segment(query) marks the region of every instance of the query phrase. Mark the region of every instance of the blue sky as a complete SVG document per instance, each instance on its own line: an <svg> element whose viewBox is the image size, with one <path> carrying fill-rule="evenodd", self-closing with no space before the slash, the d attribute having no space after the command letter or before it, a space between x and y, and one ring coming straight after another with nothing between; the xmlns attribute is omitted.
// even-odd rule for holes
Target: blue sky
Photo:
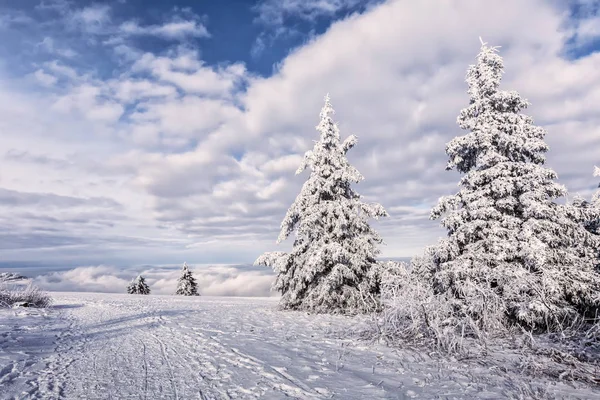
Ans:
<svg viewBox="0 0 600 400"><path fill-rule="evenodd" d="M274 245L280 223L306 177L293 175L305 151L311 148L323 96L329 91L343 137L355 133L360 141L348 157L367 178L355 188L368 200L382 203L391 217L374 223L386 241L383 257L412 256L444 234L437 221L429 221L428 213L439 197L456 191L458 174L445 171L444 144L461 132L454 121L468 101L464 75L480 49L479 37L500 48L507 68L502 88L517 90L532 103L528 113L548 131L548 162L571 193L590 197L597 186L592 167L599 164L600 40L599 0L438 1L378 0L145 1L137 0L93 1L36 0L0 1L0 206L0 270L15 265L55 270L78 266L198 263L250 263L265 250L286 250L291 244Z"/></svg>
<svg viewBox="0 0 600 400"><path fill-rule="evenodd" d="M1 50L4 61L14 61L19 67L16 72L23 72L33 67L32 62L52 59L52 55L62 55L74 60L80 67L94 68L100 76L107 76L114 72L113 46L106 42L119 36L118 25L133 23L140 26L159 26L169 22L181 24L179 33L174 32L170 35L133 35L127 40L139 50L160 53L168 50L175 40L187 46L201 48L203 61L211 65L226 63L243 62L249 71L264 76L271 75L275 66L294 48L325 32L332 22L344 18L353 13L359 13L376 4L376 1L347 1L315 2L314 6L303 6L303 2L288 1L282 6L274 1L223 1L219 2L201 1L146 1L138 0L118 1L54 1L26 0L16 4L6 1L1 9L4 15L4 33L7 39ZM58 47L54 53L43 54L39 51L22 51L34 44L47 50L49 42Z"/></svg>

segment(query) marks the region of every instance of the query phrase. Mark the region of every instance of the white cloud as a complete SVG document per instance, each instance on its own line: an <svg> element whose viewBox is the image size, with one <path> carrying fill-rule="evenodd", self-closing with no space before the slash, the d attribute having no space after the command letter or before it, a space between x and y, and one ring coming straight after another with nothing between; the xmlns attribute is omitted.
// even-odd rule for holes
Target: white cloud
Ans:
<svg viewBox="0 0 600 400"><path fill-rule="evenodd" d="M67 22L73 27L92 34L100 34L105 33L107 27L111 21L111 7L107 5L97 4L93 4L93 5L72 11L68 16Z"/></svg>
<svg viewBox="0 0 600 400"><path fill-rule="evenodd" d="M54 76L50 74L45 73L42 69L39 69L34 72L34 76L42 85L47 86L52 86L56 83L58 79Z"/></svg>
<svg viewBox="0 0 600 400"><path fill-rule="evenodd" d="M79 75L75 69L66 65L60 63L56 60L49 62L45 63L45 67L56 74L67 78L71 80L75 80L79 78Z"/></svg>
<svg viewBox="0 0 600 400"><path fill-rule="evenodd" d="M109 6L96 4L79 10L73 13L73 18L78 20L85 24L102 24L110 21L110 16L111 10Z"/></svg>
<svg viewBox="0 0 600 400"><path fill-rule="evenodd" d="M170 83L189 93L217 96L229 96L232 91L246 79L246 71L243 64L238 63L216 68L206 66L199 60L197 52L185 50L173 57L158 57L151 53L144 54L133 66L133 72L148 72L161 81Z"/></svg>
<svg viewBox="0 0 600 400"><path fill-rule="evenodd" d="M131 103L140 100L161 97L174 97L177 95L177 91L173 86L157 84L156 82L145 79L121 79L117 80L114 80L109 83L115 94L116 99L124 103Z"/></svg>
<svg viewBox="0 0 600 400"><path fill-rule="evenodd" d="M42 41L37 44L38 47L49 53L58 55L67 58L73 58L79 54L72 49L65 47L59 47L55 44L55 40L51 37L45 37Z"/></svg>
<svg viewBox="0 0 600 400"><path fill-rule="evenodd" d="M297 17L309 20L312 20L320 16L332 16L341 11L350 9L358 5L373 3L376 1L362 0L260 0L253 9L259 14L257 18L260 22L271 25L282 25L285 19L291 17Z"/></svg>
<svg viewBox="0 0 600 400"><path fill-rule="evenodd" d="M439 196L457 191L458 174L445 171L444 144L461 132L454 122L460 110L468 104L464 75L469 64L473 63L479 47L478 35L500 48L507 68L503 88L518 90L533 103L529 111L548 131L548 163L572 191L590 196L596 183L589 171L599 162L596 150L600 145L597 127L600 121L594 108L599 99L598 53L575 60L562 59L562 50L572 31L564 29L565 11L544 0L489 2L392 1L336 23L326 32L284 58L275 74L267 78L252 76L241 63L219 66L205 65L199 53L179 46L160 53L144 53L122 42L117 49L120 63L109 77L75 69L66 62L43 64L41 70L58 78L55 94L23 93L11 86L0 91L0 130L7 133L0 144L0 156L14 149L6 170L0 171L1 187L21 192L36 191L75 197L109 196L124 206L122 211L101 215L53 213L54 223L39 222L44 210L28 208L25 213L3 213L4 226L23 226L47 229L64 227L62 239L51 238L63 248L75 237L89 237L93 240L49 255L59 259L62 251L74 258L83 252L103 255L102 249L118 247L123 257L156 257L183 254L214 259L225 256L248 262L265 250L273 250L281 220L307 176L293 176L303 153L311 148L323 96L330 91L343 137L356 133L360 141L348 156L367 179L355 188L368 201L380 201L392 216L375 224L388 244L384 256L409 256L445 233L426 217ZM115 224L111 229L92 227L95 220ZM30 240L51 240L39 234ZM134 238L118 244L116 237ZM70 219L70 224L60 224L61 218Z"/></svg>
<svg viewBox="0 0 600 400"><path fill-rule="evenodd" d="M32 18L25 14L21 11L9 11L5 9L0 16L0 29L9 29L21 25L28 25L34 22Z"/></svg>
<svg viewBox="0 0 600 400"><path fill-rule="evenodd" d="M128 21L122 24L119 29L120 33L127 35L149 35L161 37L168 39L182 39L188 37L202 37L209 38L210 34L204 25L196 21L176 20L160 25L141 26L136 21Z"/></svg>
<svg viewBox="0 0 600 400"><path fill-rule="evenodd" d="M583 46L589 44L595 40L600 39L600 16L595 16L583 19L578 22L576 32L576 38L575 42L577 46Z"/></svg>
<svg viewBox="0 0 600 400"><path fill-rule="evenodd" d="M54 104L52 108L58 112L67 113L75 111L80 113L92 122L100 121L108 123L114 123L120 118L124 111L124 107L120 104L114 101L102 98L102 88L92 84L84 83L75 87L67 93L61 96Z"/></svg>

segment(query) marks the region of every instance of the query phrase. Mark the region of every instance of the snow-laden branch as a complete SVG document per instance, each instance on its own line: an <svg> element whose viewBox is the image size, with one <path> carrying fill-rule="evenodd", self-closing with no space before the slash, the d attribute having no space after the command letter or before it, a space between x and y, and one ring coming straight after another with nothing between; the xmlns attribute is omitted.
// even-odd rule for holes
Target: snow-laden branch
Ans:
<svg viewBox="0 0 600 400"><path fill-rule="evenodd" d="M312 151L308 150L310 151L305 152L305 154L301 163L295 173L297 175L303 172L310 164L312 157Z"/></svg>
<svg viewBox="0 0 600 400"><path fill-rule="evenodd" d="M345 154L357 144L358 140L356 136L355 135L351 135L343 142L342 146L342 150L344 153Z"/></svg>

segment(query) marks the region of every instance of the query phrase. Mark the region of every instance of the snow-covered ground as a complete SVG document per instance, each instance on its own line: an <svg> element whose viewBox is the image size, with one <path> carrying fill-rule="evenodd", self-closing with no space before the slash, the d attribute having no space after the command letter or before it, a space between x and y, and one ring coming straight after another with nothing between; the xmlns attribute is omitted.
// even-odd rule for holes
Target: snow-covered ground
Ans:
<svg viewBox="0 0 600 400"><path fill-rule="evenodd" d="M533 380L522 374L484 366L477 363L442 362L419 352L393 349L350 339L348 334L359 322L354 318L276 311L277 299L267 298L180 297L76 293L52 293L56 303L52 310L0 309L0 399L234 399L324 399L485 398L489 399L510 398L554 398L600 399L600 390L576 384L540 379Z"/></svg>

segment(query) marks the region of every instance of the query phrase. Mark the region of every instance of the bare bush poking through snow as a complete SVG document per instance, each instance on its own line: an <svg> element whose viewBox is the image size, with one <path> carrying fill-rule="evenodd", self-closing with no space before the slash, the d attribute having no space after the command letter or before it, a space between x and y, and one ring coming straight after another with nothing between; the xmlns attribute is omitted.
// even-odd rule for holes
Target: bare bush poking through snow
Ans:
<svg viewBox="0 0 600 400"><path fill-rule="evenodd" d="M483 350L487 342L493 335L507 332L501 323L503 310L501 302L493 298L488 302L482 302L479 296L472 297L474 307L485 308L487 330L482 330L477 322L473 320L469 314L463 312L456 299L446 293L435 293L429 281L420 275L418 265L408 265L403 263L387 262L380 275L381 297L383 311L376 316L375 328L371 331L393 345L411 343L425 346L448 353L456 353L473 352L473 345Z"/></svg>
<svg viewBox="0 0 600 400"><path fill-rule="evenodd" d="M316 129L320 132L320 140L316 142L313 150L307 152L297 174L310 167L311 173L300 193L288 211L282 223L278 242L285 240L290 234L296 233L292 252L288 254L280 252L267 253L257 259L254 264L273 267L277 274L273 288L282 293L280 306L285 309L294 309L318 312L345 313L367 312L377 309L378 288L372 272L383 239L369 226L368 219L388 216L382 205L362 203L360 195L351 188L351 184L361 182L364 178L347 160L346 153L358 143L356 137L350 136L341 144L339 129L331 116L334 112L327 95L320 114L321 120Z"/></svg>
<svg viewBox="0 0 600 400"><path fill-rule="evenodd" d="M52 299L48 294L32 284L28 284L27 286L19 286L2 283L0 286L0 307L12 307L16 306L29 307L44 308L49 307L52 303Z"/></svg>

